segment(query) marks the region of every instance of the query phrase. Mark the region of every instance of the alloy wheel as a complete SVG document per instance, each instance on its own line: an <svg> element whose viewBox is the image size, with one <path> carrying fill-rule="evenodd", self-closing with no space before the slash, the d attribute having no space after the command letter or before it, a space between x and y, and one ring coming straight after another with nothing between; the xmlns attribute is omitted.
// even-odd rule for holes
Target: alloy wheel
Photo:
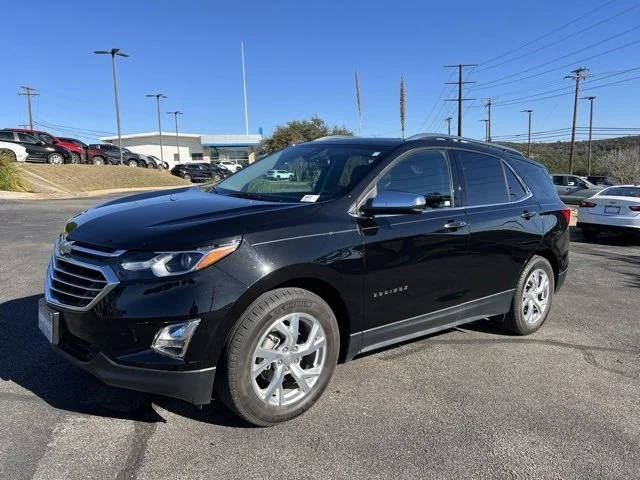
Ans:
<svg viewBox="0 0 640 480"><path fill-rule="evenodd" d="M64 163L64 159L62 155L59 153L53 153L49 155L48 160L50 164L53 164L58 165Z"/></svg>
<svg viewBox="0 0 640 480"><path fill-rule="evenodd" d="M323 327L315 317L307 313L295 312L279 318L270 324L259 340L252 357L251 368L251 380L254 393L265 404L275 406L286 406L298 402L309 394L319 379L325 365L326 351L326 337Z"/></svg>
<svg viewBox="0 0 640 480"><path fill-rule="evenodd" d="M549 300L549 291L550 283L547 273L542 269L538 268L531 272L525 283L522 302L522 309L523 317L528 324L532 325L537 323L545 314Z"/></svg>

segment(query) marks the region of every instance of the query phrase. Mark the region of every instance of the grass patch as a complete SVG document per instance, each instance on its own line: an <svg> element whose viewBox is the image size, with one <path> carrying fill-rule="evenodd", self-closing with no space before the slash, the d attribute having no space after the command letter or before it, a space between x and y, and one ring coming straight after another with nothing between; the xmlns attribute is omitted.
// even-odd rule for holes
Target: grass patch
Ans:
<svg viewBox="0 0 640 480"><path fill-rule="evenodd" d="M18 192L28 191L27 184L22 179L19 171L16 167L15 159L15 155L12 151L5 149L0 149L0 190L11 191L20 191Z"/></svg>
<svg viewBox="0 0 640 480"><path fill-rule="evenodd" d="M24 164L21 168L42 178L64 190L76 193L112 189L140 188L153 187L188 186L190 183L165 171L135 167L117 166L74 165Z"/></svg>

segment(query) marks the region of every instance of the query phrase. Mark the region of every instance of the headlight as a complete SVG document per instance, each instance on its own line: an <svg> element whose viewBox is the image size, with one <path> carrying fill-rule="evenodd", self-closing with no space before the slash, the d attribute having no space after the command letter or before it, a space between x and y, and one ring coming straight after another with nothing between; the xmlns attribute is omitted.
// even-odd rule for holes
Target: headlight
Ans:
<svg viewBox="0 0 640 480"><path fill-rule="evenodd" d="M56 150L55 148L51 147L46 147L45 149L48 151L52 152Z"/></svg>
<svg viewBox="0 0 640 480"><path fill-rule="evenodd" d="M200 249L191 251L171 252L160 252L154 253L152 257L146 260L130 261L126 261L121 264L122 268L129 271L151 271L156 277L163 277L183 274L203 269L217 262L237 249L239 241L234 242L222 245L209 249Z"/></svg>

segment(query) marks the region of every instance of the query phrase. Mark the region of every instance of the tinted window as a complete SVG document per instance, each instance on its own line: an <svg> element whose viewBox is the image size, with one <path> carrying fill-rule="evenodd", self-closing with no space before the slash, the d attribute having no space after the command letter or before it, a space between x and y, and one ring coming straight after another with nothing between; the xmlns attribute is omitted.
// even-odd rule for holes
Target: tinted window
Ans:
<svg viewBox="0 0 640 480"><path fill-rule="evenodd" d="M395 191L423 195L427 202L427 207L434 208L451 207L453 203L449 166L445 151L428 149L410 153L395 164L377 183L377 191Z"/></svg>
<svg viewBox="0 0 640 480"><path fill-rule="evenodd" d="M45 133L40 133L39 136L41 140L48 144L53 144L54 142L54 138L51 136Z"/></svg>
<svg viewBox="0 0 640 480"><path fill-rule="evenodd" d="M503 165L504 170L507 183L509 201L516 201L524 198L527 194L526 190L520 181L510 168L506 165Z"/></svg>
<svg viewBox="0 0 640 480"><path fill-rule="evenodd" d="M553 183L556 185L562 185L567 183L563 182L564 178L563 176L553 176Z"/></svg>
<svg viewBox="0 0 640 480"><path fill-rule="evenodd" d="M0 131L0 140L9 140L13 141L14 139L14 137L13 132L5 131Z"/></svg>
<svg viewBox="0 0 640 480"><path fill-rule="evenodd" d="M510 154L506 154L509 160L509 163L526 183L538 201L543 202L551 202L555 203L560 202L557 191L552 182L548 172L543 166L525 160L520 156Z"/></svg>
<svg viewBox="0 0 640 480"><path fill-rule="evenodd" d="M39 142L38 141L34 136L22 133L17 133L19 141L24 142L22 143L36 144Z"/></svg>
<svg viewBox="0 0 640 480"><path fill-rule="evenodd" d="M497 158L479 153L466 151L457 151L456 155L460 162L465 180L466 186L466 197L468 205L489 205L493 204L504 203L508 201L504 174L501 160Z"/></svg>
<svg viewBox="0 0 640 480"><path fill-rule="evenodd" d="M606 189L599 193L599 195L616 196L629 197L633 197L640 198L640 188L636 187L613 187Z"/></svg>

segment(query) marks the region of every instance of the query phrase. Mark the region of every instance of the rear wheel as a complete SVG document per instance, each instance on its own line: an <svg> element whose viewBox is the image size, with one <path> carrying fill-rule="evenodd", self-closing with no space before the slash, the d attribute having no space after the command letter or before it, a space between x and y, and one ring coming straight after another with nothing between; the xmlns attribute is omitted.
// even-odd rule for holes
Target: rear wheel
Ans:
<svg viewBox="0 0 640 480"><path fill-rule="evenodd" d="M47 160L48 163L57 165L65 163L64 162L64 158L61 154L57 152L53 152L48 155Z"/></svg>
<svg viewBox="0 0 640 480"><path fill-rule="evenodd" d="M136 167L138 166L138 162L136 160L132 159L131 159L127 161L126 164L131 167Z"/></svg>
<svg viewBox="0 0 640 480"><path fill-rule="evenodd" d="M231 409L250 423L262 426L269 426L292 419L308 410L319 398L328 384L337 362L340 340L336 318L328 304L320 297L308 291L297 288L281 288L267 292L254 301L247 309L237 323L230 337L216 386L219 398Z"/></svg>
<svg viewBox="0 0 640 480"><path fill-rule="evenodd" d="M96 156L92 158L91 163L94 165L101 166L105 164L105 162L104 158L99 156Z"/></svg>
<svg viewBox="0 0 640 480"><path fill-rule="evenodd" d="M192 178L190 174L186 174L182 177L186 180L190 182L192 182Z"/></svg>
<svg viewBox="0 0 640 480"><path fill-rule="evenodd" d="M598 230L592 227L582 227L581 231L584 238L589 241L594 241L598 239L599 234Z"/></svg>
<svg viewBox="0 0 640 480"><path fill-rule="evenodd" d="M17 162L17 158L15 152L11 150L7 149L0 149L0 157L4 157L7 161L12 162Z"/></svg>
<svg viewBox="0 0 640 480"><path fill-rule="evenodd" d="M535 255L525 267L517 283L510 311L505 317L504 322L506 328L517 335L528 335L539 329L545 321L551 308L555 285L554 273L550 263L543 257Z"/></svg>
<svg viewBox="0 0 640 480"><path fill-rule="evenodd" d="M71 154L71 163L73 164L77 164L81 163L81 157L77 153L73 152Z"/></svg>

